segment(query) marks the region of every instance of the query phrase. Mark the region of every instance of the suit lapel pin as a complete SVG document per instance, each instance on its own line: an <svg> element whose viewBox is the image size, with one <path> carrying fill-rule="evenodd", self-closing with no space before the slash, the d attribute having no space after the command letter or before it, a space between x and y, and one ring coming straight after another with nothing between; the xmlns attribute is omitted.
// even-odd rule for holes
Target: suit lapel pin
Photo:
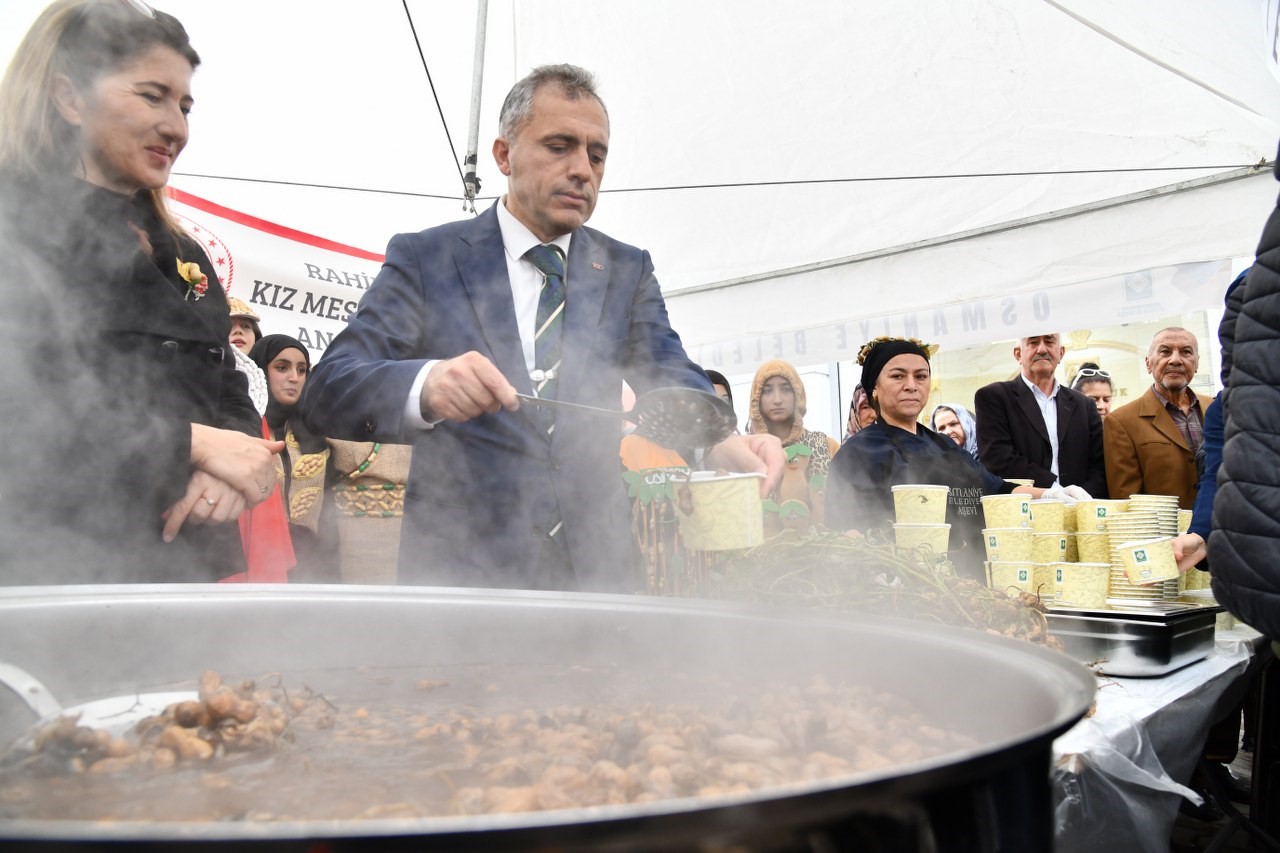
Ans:
<svg viewBox="0 0 1280 853"><path fill-rule="evenodd" d="M595 270L604 271L605 267L601 264L593 261L592 266Z"/></svg>

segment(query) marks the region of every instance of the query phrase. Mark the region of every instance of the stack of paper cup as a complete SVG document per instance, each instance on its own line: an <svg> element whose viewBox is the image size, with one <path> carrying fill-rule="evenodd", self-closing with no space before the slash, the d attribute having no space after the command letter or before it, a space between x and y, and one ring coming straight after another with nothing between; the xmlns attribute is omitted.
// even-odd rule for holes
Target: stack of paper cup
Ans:
<svg viewBox="0 0 1280 853"><path fill-rule="evenodd" d="M1170 495L1134 494L1130 496L1128 512L1150 512L1155 514L1157 526L1159 531L1158 535L1170 537L1177 535L1178 531L1179 517L1178 497Z"/></svg>
<svg viewBox="0 0 1280 853"><path fill-rule="evenodd" d="M1178 509L1178 513L1177 530L1178 534L1184 534L1188 532L1193 515L1193 510Z"/></svg>

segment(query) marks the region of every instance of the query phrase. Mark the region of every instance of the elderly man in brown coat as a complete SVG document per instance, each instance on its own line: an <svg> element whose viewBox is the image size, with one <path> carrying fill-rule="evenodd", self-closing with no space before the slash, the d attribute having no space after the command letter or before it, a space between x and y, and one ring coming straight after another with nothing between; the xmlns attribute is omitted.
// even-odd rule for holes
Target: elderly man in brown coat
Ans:
<svg viewBox="0 0 1280 853"><path fill-rule="evenodd" d="M1195 393L1189 386L1198 369L1198 346L1195 336L1186 329L1173 327L1162 330L1154 336L1145 360L1146 368L1153 378L1153 385L1141 397L1113 411L1103 422L1105 461L1109 494L1114 499L1125 499L1134 494L1178 495L1180 508L1191 509L1194 503L1198 478L1195 456L1202 443L1203 415L1213 398Z"/></svg>

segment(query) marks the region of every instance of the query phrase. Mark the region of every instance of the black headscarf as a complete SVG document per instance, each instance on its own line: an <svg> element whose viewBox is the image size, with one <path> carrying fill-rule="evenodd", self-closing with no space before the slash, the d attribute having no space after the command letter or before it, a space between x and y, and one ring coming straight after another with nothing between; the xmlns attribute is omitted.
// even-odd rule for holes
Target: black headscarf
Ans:
<svg viewBox="0 0 1280 853"><path fill-rule="evenodd" d="M315 437L307 431L300 418L293 417L297 412L297 404L285 405L276 400L274 394L270 393L265 418L274 436L282 439L287 428L291 428L304 452L314 452L324 445L323 437ZM295 338L282 334L274 334L263 337L255 343L248 355L268 377L268 388L270 392L269 366L283 350L291 348L299 350L303 355L309 370L311 366L310 355L306 347Z"/></svg>
<svg viewBox="0 0 1280 853"><path fill-rule="evenodd" d="M928 350L921 344L912 340L894 338L872 343L863 360L863 367L861 385L868 395L873 394L878 377L887 363L895 357L904 354L918 354L929 363L930 357Z"/></svg>

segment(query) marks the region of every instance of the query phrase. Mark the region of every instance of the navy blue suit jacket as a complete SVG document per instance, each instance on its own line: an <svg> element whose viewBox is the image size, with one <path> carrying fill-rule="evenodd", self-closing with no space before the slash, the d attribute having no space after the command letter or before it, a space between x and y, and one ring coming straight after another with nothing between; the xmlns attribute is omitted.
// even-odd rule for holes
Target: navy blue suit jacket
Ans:
<svg viewBox="0 0 1280 853"><path fill-rule="evenodd" d="M501 233L494 207L477 218L393 237L388 246L385 264L355 312L309 376L301 406L309 424L327 436L348 440L404 442L414 446L400 550L400 582L466 586L524 588L530 584L557 507L564 524L565 543L582 589L630 592L640 588L630 531L630 509L620 476L620 420L559 411L553 436L546 435L534 406L482 416L462 424L443 422L428 430L402 429L403 413L414 379L426 360L453 358L474 349L491 360L520 393L533 393L520 343ZM640 394L657 387L683 386L711 390L705 374L689 359L671 326L648 253L585 227L574 232L567 261L563 356L557 396L568 401L617 409L624 378Z"/></svg>

